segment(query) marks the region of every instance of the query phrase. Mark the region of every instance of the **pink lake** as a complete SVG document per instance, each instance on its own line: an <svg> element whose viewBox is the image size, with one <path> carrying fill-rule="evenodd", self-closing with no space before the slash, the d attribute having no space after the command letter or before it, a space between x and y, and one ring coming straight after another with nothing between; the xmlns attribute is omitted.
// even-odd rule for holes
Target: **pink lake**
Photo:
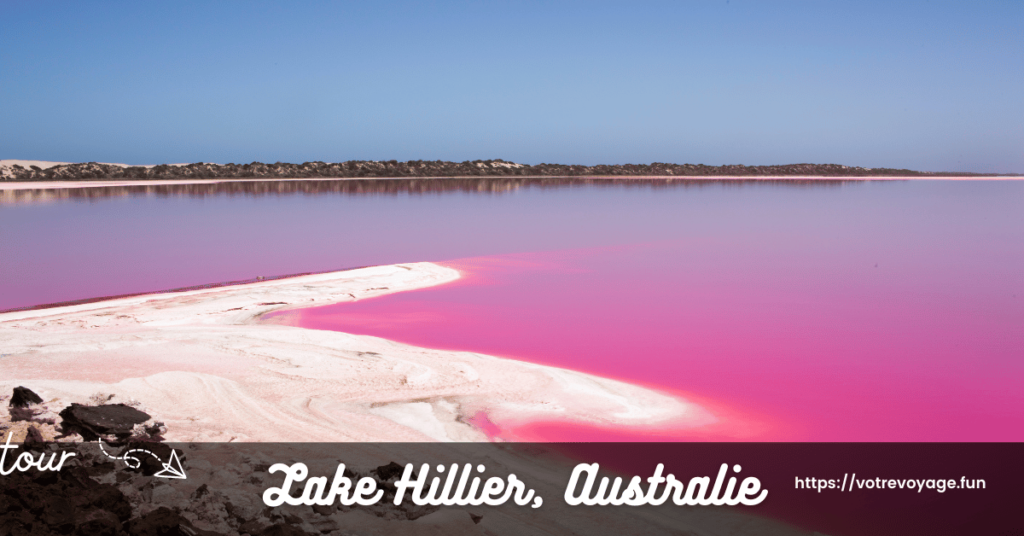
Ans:
<svg viewBox="0 0 1024 536"><path fill-rule="evenodd" d="M602 430L578 423L548 422L504 426L488 422L492 437L513 440L556 441L714 440L782 441L1024 441L1024 397L1021 389L1024 325L1021 301L1006 284L1021 279L1012 261L1020 251L949 255L952 243L937 239L915 242L883 237L870 241L815 233L777 234L770 232L582 249L478 257L442 262L461 271L464 279L442 287L287 313L300 326L372 335L430 348L472 351L588 372L672 392L703 404L719 417L718 424L695 430L650 429Z"/></svg>
<svg viewBox="0 0 1024 536"><path fill-rule="evenodd" d="M288 192L207 189L122 191L42 202L17 198L0 206L0 308L345 267L420 261L440 262L461 270L464 279L441 287L291 313L302 326L374 335L426 347L466 350L580 370L678 394L708 407L720 421L702 429L597 430L574 422L489 423L483 414L477 423L497 438L520 440L971 441L1023 441L1024 435L1024 181L795 183L472 181L421 191L401 183L366 182L341 185L288 185Z"/></svg>

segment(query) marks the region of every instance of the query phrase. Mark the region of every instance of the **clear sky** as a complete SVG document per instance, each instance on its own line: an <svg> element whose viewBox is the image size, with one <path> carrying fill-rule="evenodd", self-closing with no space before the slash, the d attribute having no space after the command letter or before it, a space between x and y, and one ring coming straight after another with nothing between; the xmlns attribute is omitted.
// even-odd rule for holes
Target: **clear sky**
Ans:
<svg viewBox="0 0 1024 536"><path fill-rule="evenodd" d="M466 160L500 158L526 163L606 164L659 162L754 165L805 162L954 171L1024 172L1024 2L759 2L740 0L696 2L161 2L55 2L3 0L0 9L0 158L134 163L381 160Z"/></svg>

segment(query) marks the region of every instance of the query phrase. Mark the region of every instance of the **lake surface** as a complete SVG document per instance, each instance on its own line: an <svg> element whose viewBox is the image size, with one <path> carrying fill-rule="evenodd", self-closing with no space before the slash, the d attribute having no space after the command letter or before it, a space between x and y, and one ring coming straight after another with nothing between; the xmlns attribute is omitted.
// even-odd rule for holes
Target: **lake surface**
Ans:
<svg viewBox="0 0 1024 536"><path fill-rule="evenodd" d="M721 422L704 430L599 430L558 422L495 429L496 436L512 439L728 439L808 441L1022 441L1024 430L1024 181L764 182L491 180L302 182L3 193L0 206L0 309L267 276L416 261L436 261L462 270L464 279L442 287L290 313L303 326L375 335L427 347L474 351L581 370L681 394L708 406Z"/></svg>

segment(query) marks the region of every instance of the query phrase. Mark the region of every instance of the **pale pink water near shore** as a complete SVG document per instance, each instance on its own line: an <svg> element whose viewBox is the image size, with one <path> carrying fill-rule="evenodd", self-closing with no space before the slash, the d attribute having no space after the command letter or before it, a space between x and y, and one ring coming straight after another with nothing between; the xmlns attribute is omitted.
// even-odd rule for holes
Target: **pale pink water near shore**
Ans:
<svg viewBox="0 0 1024 536"><path fill-rule="evenodd" d="M603 430L572 423L522 423L491 432L499 438L522 440L681 440L900 441L1024 440L1024 400L1020 394L1021 320L1019 301L1002 293L996 281L964 277L976 270L989 271L983 260L939 259L906 255L878 263L842 248L819 249L808 244L751 241L740 246L712 239L594 249L476 258L444 263L463 271L465 279L442 287L292 313L303 327L370 334L426 347L475 351L579 370L677 392L706 404L721 418L717 425L697 430Z"/></svg>

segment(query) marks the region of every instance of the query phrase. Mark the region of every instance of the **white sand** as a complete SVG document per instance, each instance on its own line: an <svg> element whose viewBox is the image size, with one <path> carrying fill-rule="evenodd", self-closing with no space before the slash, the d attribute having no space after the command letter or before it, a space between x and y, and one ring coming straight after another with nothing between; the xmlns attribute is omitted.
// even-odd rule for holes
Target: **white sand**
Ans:
<svg viewBox="0 0 1024 536"><path fill-rule="evenodd" d="M0 159L0 168L7 167L13 167L17 165L25 168L29 168L32 166L36 166L42 169L46 169L60 165L68 165L68 162L56 162L46 161L28 160L6 159Z"/></svg>
<svg viewBox="0 0 1024 536"><path fill-rule="evenodd" d="M11 167L18 165L24 168L28 168L32 166L36 166L42 169L46 169L61 165L69 165L73 163L69 162L42 161L34 160L0 159L0 167ZM151 168L157 165L147 165L135 166L131 164L115 163L99 163L105 165L112 165L122 167L138 167ZM167 164L170 166L186 166L191 164L185 163L180 163L176 164Z"/></svg>
<svg viewBox="0 0 1024 536"><path fill-rule="evenodd" d="M113 394L112 402L138 400L146 411L168 426L168 441L484 441L487 436L466 422L481 411L499 425L541 419L571 419L607 426L642 426L670 423L674 426L701 426L715 419L698 405L643 388L582 373L472 353L429 350L382 339L261 322L258 317L270 311L355 300L445 283L460 277L456 270L429 263L375 267L212 289L135 297L74 306L0 314L0 393L7 394L18 384L34 389L55 408L74 402L85 403L96 393Z"/></svg>

